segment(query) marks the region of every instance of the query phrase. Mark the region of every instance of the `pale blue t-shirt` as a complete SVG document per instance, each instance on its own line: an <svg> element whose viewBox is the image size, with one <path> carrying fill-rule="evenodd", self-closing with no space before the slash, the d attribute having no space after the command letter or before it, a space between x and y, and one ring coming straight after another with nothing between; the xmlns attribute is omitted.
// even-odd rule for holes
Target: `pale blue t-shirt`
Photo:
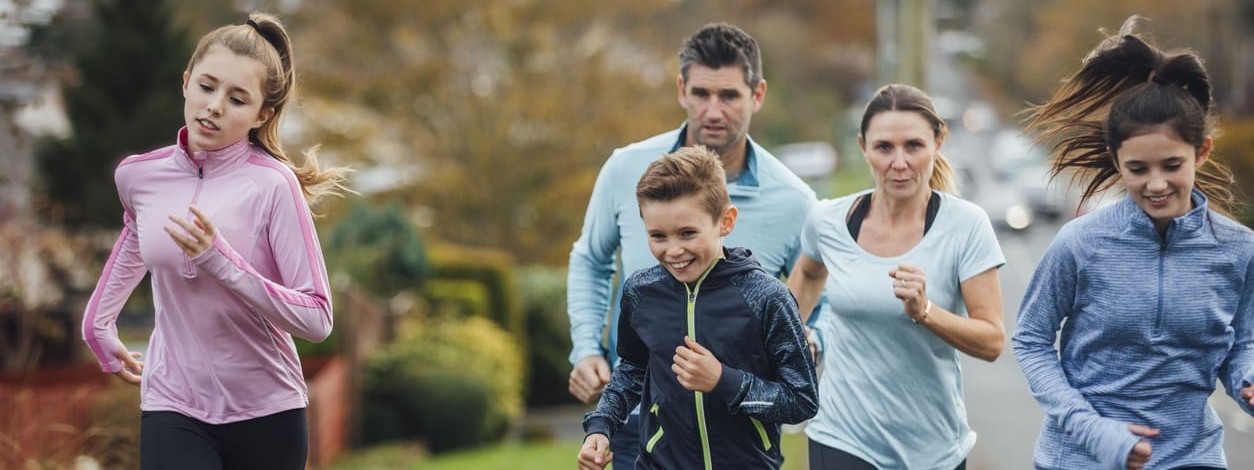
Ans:
<svg viewBox="0 0 1254 470"><path fill-rule="evenodd" d="M802 253L825 264L829 274L825 285L831 321L819 322L826 347L819 391L820 403L818 415L809 422L806 432L812 441L850 453L883 469L951 470L961 463L973 447L977 436L967 425L958 351L922 326L912 323L894 294L889 271L903 262L922 268L927 276L926 293L934 305L964 316L968 315L960 290L961 282L1006 263L986 213L974 204L943 192L936 220L918 244L899 257L878 257L865 252L852 238L845 223L852 203L868 191L815 204L801 235Z"/></svg>

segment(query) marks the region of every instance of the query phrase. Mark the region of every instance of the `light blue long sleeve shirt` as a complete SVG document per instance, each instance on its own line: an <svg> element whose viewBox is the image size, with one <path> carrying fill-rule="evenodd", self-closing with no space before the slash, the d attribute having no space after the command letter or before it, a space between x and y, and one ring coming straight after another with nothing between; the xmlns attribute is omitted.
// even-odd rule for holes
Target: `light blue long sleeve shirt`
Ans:
<svg viewBox="0 0 1254 470"><path fill-rule="evenodd" d="M649 249L647 235L641 219L635 189L648 164L683 146L686 128L682 127L615 150L603 166L594 187L581 232L570 253L567 289L567 301L573 347L569 358L572 364L587 356L609 354L612 365L616 342L622 280L634 272L658 264ZM773 276L786 275L791 269L800 250L799 236L807 214L816 200L813 190L765 149L749 138L745 170L737 181L727 184L731 202L740 210L736 227L724 241L724 246L749 248L766 271ZM602 334L610 314L608 350L602 350ZM620 266L616 266L616 254L620 259Z"/></svg>
<svg viewBox="0 0 1254 470"><path fill-rule="evenodd" d="M1145 469L1197 466L1225 467L1222 423L1207 402L1218 379L1248 414L1254 411L1240 399L1240 388L1254 379L1254 231L1208 209L1206 197L1194 190L1194 210L1172 220L1164 237L1160 237L1147 214L1130 198L1066 224L1048 248L1034 274L1021 305L1013 348L1032 392L1045 414L1033 462L1037 469L1124 469L1132 447L1142 438L1131 433L1126 424L1144 425L1161 430L1159 437L1149 438L1153 454Z"/></svg>

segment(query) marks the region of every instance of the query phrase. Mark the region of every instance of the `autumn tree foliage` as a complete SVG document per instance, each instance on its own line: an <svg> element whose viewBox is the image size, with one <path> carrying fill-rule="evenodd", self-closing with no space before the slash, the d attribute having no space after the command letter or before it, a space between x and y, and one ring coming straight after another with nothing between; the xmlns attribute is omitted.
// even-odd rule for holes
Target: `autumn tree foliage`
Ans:
<svg viewBox="0 0 1254 470"><path fill-rule="evenodd" d="M435 0L422 2L317 0L304 2L292 22L305 101L296 126L302 140L321 143L326 156L361 168L357 179L367 185L378 176L372 166L395 172L375 197L403 199L431 238L506 250L523 262L564 263L579 229L597 171L614 148L678 126L685 117L676 100L677 50L683 38L707 22L725 20L744 26L763 43L770 89L765 111L753 120L753 135L769 144L799 139L832 139L853 81L868 65L871 17L869 7L847 8L841 17L838 6L868 2L798 2L804 9L773 7L765 1L687 2L652 0L590 4L571 0Z"/></svg>

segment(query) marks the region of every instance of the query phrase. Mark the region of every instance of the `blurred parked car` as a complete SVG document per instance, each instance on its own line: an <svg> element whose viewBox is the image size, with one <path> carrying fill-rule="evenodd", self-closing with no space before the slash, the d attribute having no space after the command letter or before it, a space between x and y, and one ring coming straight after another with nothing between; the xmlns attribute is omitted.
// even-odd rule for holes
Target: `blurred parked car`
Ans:
<svg viewBox="0 0 1254 470"><path fill-rule="evenodd" d="M1051 180L1047 151L1018 129L1001 129L994 134L990 143L990 153L993 169L996 177L1017 189L1035 218L1052 221L1060 220L1074 216L1079 198L1079 191L1071 185L1070 179L1066 174Z"/></svg>
<svg viewBox="0 0 1254 470"><path fill-rule="evenodd" d="M949 138L943 145L943 150L954 169L959 196L985 209L995 229L1018 231L1026 230L1032 225L1035 219L1027 194L1012 180L999 173L989 162L990 132L971 132L963 128L952 128Z"/></svg>
<svg viewBox="0 0 1254 470"><path fill-rule="evenodd" d="M800 142L778 146L772 149L772 153L786 166L804 180L813 180L827 177L836 171L838 164L838 153L828 142L816 141L810 142Z"/></svg>

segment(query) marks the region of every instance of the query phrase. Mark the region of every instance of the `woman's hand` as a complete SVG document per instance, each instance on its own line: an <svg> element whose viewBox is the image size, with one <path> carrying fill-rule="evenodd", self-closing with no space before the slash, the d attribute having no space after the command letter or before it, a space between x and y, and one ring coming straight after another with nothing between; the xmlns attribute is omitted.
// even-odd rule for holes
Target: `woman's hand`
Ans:
<svg viewBox="0 0 1254 470"><path fill-rule="evenodd" d="M914 321L918 323L924 322L928 313L926 309L928 300L926 293L927 278L924 270L906 263L900 263L898 268L889 271L889 276L894 279L893 286L894 296L901 300L906 314Z"/></svg>
<svg viewBox="0 0 1254 470"><path fill-rule="evenodd" d="M1127 470L1140 470L1147 464L1152 455L1152 446L1147 440L1141 439L1133 448L1128 457L1127 466ZM1127 424L1132 433L1138 436L1151 438L1158 437L1160 430L1141 425L1131 424Z"/></svg>
<svg viewBox="0 0 1254 470"><path fill-rule="evenodd" d="M609 447L609 442L608 437L603 434L596 433L588 435L585 440L577 458L578 468L581 470L601 470L612 461L613 454Z"/></svg>
<svg viewBox="0 0 1254 470"><path fill-rule="evenodd" d="M1254 407L1254 384L1250 385L1247 385L1241 388L1240 396L1244 399L1249 406Z"/></svg>
<svg viewBox="0 0 1254 470"><path fill-rule="evenodd" d="M184 252L190 258L195 258L209 249L212 245L216 237L216 230L210 220L195 206L189 207L195 219L194 223L178 216L172 215L168 218L183 229L182 230L166 225L165 230L171 238Z"/></svg>
<svg viewBox="0 0 1254 470"><path fill-rule="evenodd" d="M114 373L118 377L125 382L137 386L141 384L142 375L142 371L144 363L138 359L142 358L142 353L129 351L124 348L115 351L114 356L121 360L124 364L123 369Z"/></svg>

